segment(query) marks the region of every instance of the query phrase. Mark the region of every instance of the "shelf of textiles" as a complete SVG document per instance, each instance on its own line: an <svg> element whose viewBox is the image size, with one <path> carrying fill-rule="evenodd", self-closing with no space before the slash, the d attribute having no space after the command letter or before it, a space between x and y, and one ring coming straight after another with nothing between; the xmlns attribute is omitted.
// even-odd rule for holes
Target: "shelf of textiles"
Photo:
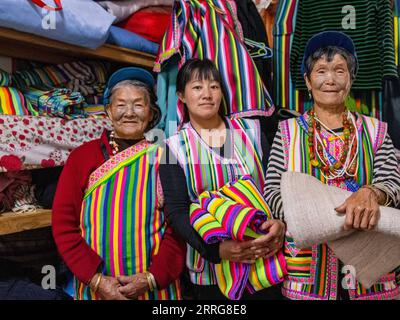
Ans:
<svg viewBox="0 0 400 320"><path fill-rule="evenodd" d="M155 56L151 54L143 52L125 48L110 44L105 44L96 49L91 49L69 44L27 33L6 28L0 27L0 39L1 43L0 50L0 55L40 62L58 64L73 61L77 59L98 59L110 61L128 65L132 64L149 68L153 67Z"/></svg>
<svg viewBox="0 0 400 320"><path fill-rule="evenodd" d="M13 72L9 73L0 69L0 230L0 234L12 233L35 228L41 228L50 225L50 211L42 211L42 208L51 209L58 177L71 151L85 142L98 138L105 128L111 129L111 123L106 117L102 97L106 81L110 73L119 66L121 61L110 63L111 59L70 61L57 64L41 63L36 59L29 60L13 59ZM59 170L55 173L48 170ZM123 63L130 62L125 59Z"/></svg>
<svg viewBox="0 0 400 320"><path fill-rule="evenodd" d="M37 215L33 212L38 208L51 208L59 174L71 151L85 142L98 138L105 128L111 129L111 123L106 117L101 98L108 68L104 62L87 61L41 66L36 64L32 67L16 71L12 75L0 71L0 218L0 233L11 233L50 225L49 213L44 214L39 210ZM9 211L17 211L21 213L10 214ZM58 170L58 172L47 172L50 170Z"/></svg>
<svg viewBox="0 0 400 320"><path fill-rule="evenodd" d="M51 225L51 210L42 209L42 210L39 209L31 212L20 213L14 212L8 212L0 214L0 236L24 231L29 230L42 228L47 227Z"/></svg>
<svg viewBox="0 0 400 320"><path fill-rule="evenodd" d="M102 98L104 87L112 66L109 62L97 61L79 61L50 65L44 65L24 60L20 67L11 74L0 70L0 172L15 171L27 169L44 168L64 165L69 153L75 148L85 142L98 138L105 128L110 128L110 123L105 114Z"/></svg>

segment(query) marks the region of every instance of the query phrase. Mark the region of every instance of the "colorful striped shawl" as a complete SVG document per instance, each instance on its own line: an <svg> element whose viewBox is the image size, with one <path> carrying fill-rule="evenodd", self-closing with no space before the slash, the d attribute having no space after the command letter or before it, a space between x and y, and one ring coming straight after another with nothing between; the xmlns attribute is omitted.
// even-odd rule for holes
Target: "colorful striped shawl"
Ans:
<svg viewBox="0 0 400 320"><path fill-rule="evenodd" d="M293 33L295 28L297 8L299 0L284 0L279 2L276 14L274 28L273 26L274 43L273 47L274 85L275 90L274 95L275 104L282 108L294 109L297 111L295 100L295 90L291 76L290 69L290 54L293 37Z"/></svg>
<svg viewBox="0 0 400 320"><path fill-rule="evenodd" d="M230 119L226 118L232 143L230 157L232 158L224 158L211 149L189 123L175 135L165 141L183 169L185 174L188 191L191 202L197 202L201 193L205 191L212 191L220 189L227 183L235 181L241 177L250 174L259 190L263 190L264 184L264 174L262 162L262 157L260 141L260 129L258 125L258 121L246 119ZM186 263L189 269L192 282L199 285L207 285L216 284L216 281L212 264L202 258L199 253L189 246L188 246Z"/></svg>
<svg viewBox="0 0 400 320"><path fill-rule="evenodd" d="M192 203L190 210L190 217L192 226L207 243L213 243L225 239L231 239L241 241L257 238L264 233L260 228L263 222L273 218L270 209L250 176L245 176L234 183L229 183L217 191L202 193L199 198L199 203ZM232 262L225 260L214 266L217 283L222 293L230 299L237 300L241 298L245 288L252 293L282 282L286 272L286 265L282 251L267 259L258 258L254 265Z"/></svg>
<svg viewBox="0 0 400 320"><path fill-rule="evenodd" d="M270 116L274 110L272 99L264 85L256 67L245 46L240 35L236 32L238 24L235 20L235 10L232 6L231 1L219 0L196 0L190 1L180 0L175 2L171 22L161 43L159 53L155 63L154 71L161 72L162 64L179 52L179 58L178 67L180 68L186 60L194 57L210 59L214 62L221 74L226 96L223 102L223 107L226 115L234 117L261 115ZM179 101L177 106L178 124L182 124L184 107L183 103Z"/></svg>
<svg viewBox="0 0 400 320"><path fill-rule="evenodd" d="M129 275L146 271L151 263L151 257L158 253L165 229L166 223L160 204L158 183L158 168L161 155L161 149L151 145L146 141L125 150L113 157L100 167L91 175L82 205L81 214L81 228L82 236L91 248L103 258L103 274L110 276ZM139 299L152 299L161 300L180 299L179 282L177 281L162 290L155 290L144 294ZM75 298L80 299L95 299L99 298L86 286L75 278Z"/></svg>
<svg viewBox="0 0 400 320"><path fill-rule="evenodd" d="M339 262L329 247L325 244L315 245L311 248L305 249L300 249L296 247L292 239L288 236L285 242L285 254L288 273L283 285L283 294L292 299L316 299L320 300L337 299L337 288L341 285L338 281L339 277ZM280 129L282 136L285 166L288 171L293 171L307 173L317 178L324 183L347 189L349 187L342 181L334 180L326 181L319 169L312 167L310 163L307 129L308 114L304 114L301 118L287 120L280 123ZM375 151L382 145L386 132L386 124L369 117L356 114L356 130L360 142L358 146L359 158L359 167L355 179L359 185L371 184L373 176L373 164ZM357 282L355 290L349 289L350 299L381 299L390 295L394 273L385 277L377 284L368 289ZM328 147L330 151L337 159L342 151L334 141ZM323 131L321 132L323 136L327 133Z"/></svg>

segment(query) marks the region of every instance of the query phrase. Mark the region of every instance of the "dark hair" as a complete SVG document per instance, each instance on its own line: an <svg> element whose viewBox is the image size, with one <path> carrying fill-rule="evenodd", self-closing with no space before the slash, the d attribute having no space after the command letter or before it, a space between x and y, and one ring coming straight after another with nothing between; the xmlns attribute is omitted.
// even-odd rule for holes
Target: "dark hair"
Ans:
<svg viewBox="0 0 400 320"><path fill-rule="evenodd" d="M186 84L190 81L195 78L199 80L213 80L219 82L221 85L221 77L219 72L215 65L211 60L205 59L202 60L197 58L193 58L186 61L179 71L177 76L176 91L183 93L185 89Z"/></svg>
<svg viewBox="0 0 400 320"><path fill-rule="evenodd" d="M176 86L176 92L183 93L187 84L193 79L200 80L210 80L217 81L220 85L224 97L224 88L223 88L221 76L213 61L206 59L193 58L186 61L178 72ZM187 108L185 105L184 116L184 122L188 122L189 118ZM221 113L221 107L220 110Z"/></svg>
<svg viewBox="0 0 400 320"><path fill-rule="evenodd" d="M355 57L351 54L345 49L340 47L334 46L329 46L318 49L306 59L305 66L305 72L307 77L309 78L312 71L317 60L323 57L329 62L331 62L336 54L339 54L346 60L349 72L352 80L354 80L356 71L356 65L357 63Z"/></svg>
<svg viewBox="0 0 400 320"><path fill-rule="evenodd" d="M151 109L153 113L153 118L151 122L150 122L146 131L153 129L159 122L161 117L161 111L157 103L157 97L153 89L146 84L140 81L136 80L125 80L116 84L112 89L110 93L110 105L112 102L112 97L114 92L120 88L126 86L132 86L141 90L145 92L145 96L149 103Z"/></svg>

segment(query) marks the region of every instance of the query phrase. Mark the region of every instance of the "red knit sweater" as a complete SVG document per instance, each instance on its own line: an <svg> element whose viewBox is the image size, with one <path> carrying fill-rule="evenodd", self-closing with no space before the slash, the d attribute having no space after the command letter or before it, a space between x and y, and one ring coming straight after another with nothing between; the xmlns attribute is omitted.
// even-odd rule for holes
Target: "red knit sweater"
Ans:
<svg viewBox="0 0 400 320"><path fill-rule="evenodd" d="M101 143L105 144L108 154L112 154L105 130L100 139L86 143L72 151L65 165L59 180L52 210L52 226L53 234L58 250L68 267L81 282L88 283L102 263L102 258L90 248L81 235L80 230L80 213L85 189L91 173L106 161L101 151ZM184 267L186 245L171 229L167 227L157 255L153 257L149 270L154 276L160 289L164 288L170 283L178 278Z"/></svg>

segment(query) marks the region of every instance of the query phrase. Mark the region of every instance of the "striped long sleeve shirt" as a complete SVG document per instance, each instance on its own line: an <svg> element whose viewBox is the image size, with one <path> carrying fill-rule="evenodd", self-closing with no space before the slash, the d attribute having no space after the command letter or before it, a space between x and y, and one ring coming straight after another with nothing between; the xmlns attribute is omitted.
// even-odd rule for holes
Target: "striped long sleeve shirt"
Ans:
<svg viewBox="0 0 400 320"><path fill-rule="evenodd" d="M376 152L374 160L373 175L372 185L386 193L391 200L390 206L397 207L400 205L400 178L399 165L395 154L395 150L390 136L387 133L384 142ZM281 175L286 171L285 166L283 144L280 130L278 130L272 145L269 161L267 168L264 192L264 196L267 202L270 206L276 219L284 220L284 215L280 190Z"/></svg>

